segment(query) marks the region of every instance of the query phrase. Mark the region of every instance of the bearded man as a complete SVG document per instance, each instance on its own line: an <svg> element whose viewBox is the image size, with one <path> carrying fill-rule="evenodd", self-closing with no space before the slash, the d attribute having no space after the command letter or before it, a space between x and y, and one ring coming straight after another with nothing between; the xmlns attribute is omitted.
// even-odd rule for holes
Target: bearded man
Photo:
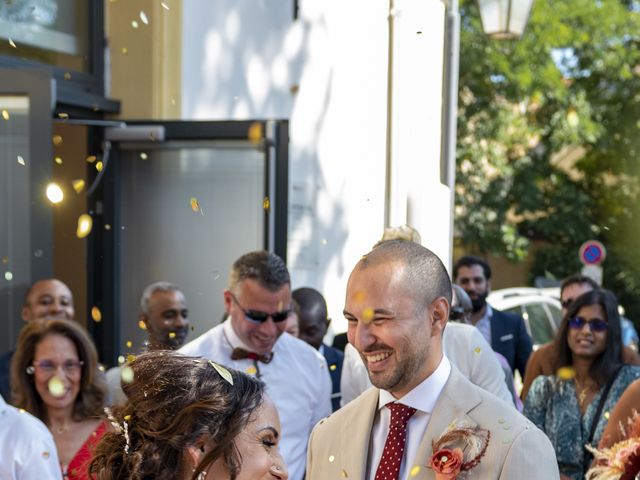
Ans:
<svg viewBox="0 0 640 480"><path fill-rule="evenodd" d="M526 329L523 318L519 315L512 313L502 312L493 308L486 302L491 286L491 269L488 263L476 256L464 256L457 261L453 270L453 276L454 282L464 289L472 301L473 309L470 319L492 347L494 351L501 354L507 359L512 371L518 370L523 379L528 359L532 352L532 341Z"/></svg>

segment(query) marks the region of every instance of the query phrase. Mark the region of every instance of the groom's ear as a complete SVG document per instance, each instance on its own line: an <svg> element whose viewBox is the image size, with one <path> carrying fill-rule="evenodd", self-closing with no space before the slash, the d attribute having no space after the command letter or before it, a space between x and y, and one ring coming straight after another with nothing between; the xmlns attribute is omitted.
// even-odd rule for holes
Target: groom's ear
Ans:
<svg viewBox="0 0 640 480"><path fill-rule="evenodd" d="M441 336L448 320L449 312L449 302L443 297L439 297L433 301L428 311L430 312L431 332L432 336L437 335Z"/></svg>

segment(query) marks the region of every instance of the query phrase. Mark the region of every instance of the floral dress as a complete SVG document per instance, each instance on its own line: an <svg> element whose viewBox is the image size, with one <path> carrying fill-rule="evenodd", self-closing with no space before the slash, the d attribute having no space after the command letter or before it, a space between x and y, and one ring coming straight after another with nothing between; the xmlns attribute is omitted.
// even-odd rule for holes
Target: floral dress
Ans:
<svg viewBox="0 0 640 480"><path fill-rule="evenodd" d="M572 479L583 479L592 459L584 447L588 442L589 433L604 387L600 389L582 415L580 410L573 380L563 380L555 376L540 376L534 380L525 401L523 414L547 434L555 450L560 473ZM640 376L640 366L625 365L621 369L608 394L591 443L595 447L599 442L611 411L628 385Z"/></svg>

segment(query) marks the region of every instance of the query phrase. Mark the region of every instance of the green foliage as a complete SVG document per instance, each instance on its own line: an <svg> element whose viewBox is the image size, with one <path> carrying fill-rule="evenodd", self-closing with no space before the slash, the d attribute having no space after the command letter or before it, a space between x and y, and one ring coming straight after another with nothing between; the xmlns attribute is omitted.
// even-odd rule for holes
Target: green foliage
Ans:
<svg viewBox="0 0 640 480"><path fill-rule="evenodd" d="M504 256L516 262L527 257L531 240L543 241L546 246L537 251L530 274L536 275L548 272L559 279L578 270L577 251L582 242L596 237L608 247L609 255L605 265L605 283L619 295L631 318L640 319L640 256L634 242L640 235L640 185L638 181L640 146L640 14L636 2L616 0L536 0L524 36L518 41L491 40L482 31L476 1L461 0L461 40L456 201L456 232L464 244L473 249Z"/></svg>

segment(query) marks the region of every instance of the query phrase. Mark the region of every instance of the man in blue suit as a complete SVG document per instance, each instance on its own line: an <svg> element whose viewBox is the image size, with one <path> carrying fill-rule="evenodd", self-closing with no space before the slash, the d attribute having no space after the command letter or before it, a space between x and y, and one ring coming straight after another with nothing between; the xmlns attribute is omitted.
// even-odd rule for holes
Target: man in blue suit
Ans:
<svg viewBox="0 0 640 480"><path fill-rule="evenodd" d="M326 302L323 296L317 290L307 287L295 289L292 293L293 300L299 305L298 325L299 329L298 337L319 351L326 359L332 382L332 393L331 397L333 412L340 408L340 381L344 357L344 353L337 349L322 343L330 323L328 316Z"/></svg>
<svg viewBox="0 0 640 480"><path fill-rule="evenodd" d="M491 269L487 262L475 256L464 256L457 261L453 270L454 282L463 288L471 299L473 307L471 321L479 330L495 351L501 354L507 359L512 371L518 370L523 379L528 359L532 352L532 342L521 316L513 313L502 312L492 308L486 301L491 285Z"/></svg>

